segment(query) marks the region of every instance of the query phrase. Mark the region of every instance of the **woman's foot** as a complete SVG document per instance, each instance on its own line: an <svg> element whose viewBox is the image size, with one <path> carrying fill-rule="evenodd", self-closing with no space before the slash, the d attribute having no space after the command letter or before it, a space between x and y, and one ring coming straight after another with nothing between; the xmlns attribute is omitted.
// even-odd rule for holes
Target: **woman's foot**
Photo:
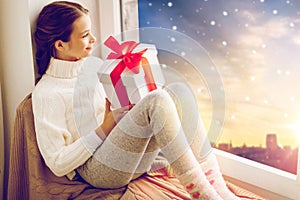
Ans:
<svg viewBox="0 0 300 200"><path fill-rule="evenodd" d="M210 153L205 159L200 162L201 167L204 172L206 176L208 181L210 182L213 187L222 198L222 199L227 200L237 200L241 199L231 192L226 185L225 180L224 180L217 161L216 156L212 153Z"/></svg>
<svg viewBox="0 0 300 200"><path fill-rule="evenodd" d="M192 200L197 200L195 199L202 200L222 200L222 199L219 194L215 191L211 184L206 178L206 177L203 172L199 166L183 174L178 177L179 181L181 182L185 189L190 195Z"/></svg>

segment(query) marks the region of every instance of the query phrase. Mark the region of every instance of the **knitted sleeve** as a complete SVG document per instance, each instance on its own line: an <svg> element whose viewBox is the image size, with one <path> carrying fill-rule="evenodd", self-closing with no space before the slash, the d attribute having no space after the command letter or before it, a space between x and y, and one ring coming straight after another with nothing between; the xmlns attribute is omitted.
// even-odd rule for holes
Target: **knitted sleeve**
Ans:
<svg viewBox="0 0 300 200"><path fill-rule="evenodd" d="M65 104L65 99L58 94L56 95L41 95L43 94L33 92L32 98L36 132L37 136L37 142L41 153L47 165L56 176L63 176L68 174L88 160L96 149L102 142L94 131L82 137L75 139L74 138L68 129L65 114L68 110Z"/></svg>

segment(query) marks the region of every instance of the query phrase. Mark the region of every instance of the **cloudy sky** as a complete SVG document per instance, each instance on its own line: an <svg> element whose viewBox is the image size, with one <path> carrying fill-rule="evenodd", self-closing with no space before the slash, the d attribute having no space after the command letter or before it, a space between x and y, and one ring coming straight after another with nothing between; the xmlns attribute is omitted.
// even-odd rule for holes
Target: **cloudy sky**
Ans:
<svg viewBox="0 0 300 200"><path fill-rule="evenodd" d="M300 128L300 30L300 1L294 0L172 0L139 0L139 27L161 27L182 33L196 41L205 49L221 75L226 97L226 115L221 137L218 142L232 142L234 146L244 144L258 146L264 146L266 133L277 133L278 141L282 146L288 145L294 147L299 144ZM197 95L203 98L198 101L202 106L202 114L207 127L210 122L211 108L208 89L201 83L197 84L193 83ZM176 64L184 65L177 60Z"/></svg>

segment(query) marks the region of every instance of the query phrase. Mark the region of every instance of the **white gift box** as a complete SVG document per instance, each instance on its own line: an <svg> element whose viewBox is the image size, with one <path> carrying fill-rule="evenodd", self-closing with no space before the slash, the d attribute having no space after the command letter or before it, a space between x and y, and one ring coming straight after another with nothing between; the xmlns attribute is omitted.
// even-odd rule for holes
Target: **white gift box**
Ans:
<svg viewBox="0 0 300 200"><path fill-rule="evenodd" d="M135 73L126 68L121 75L121 80L126 90L127 95L130 101L130 103L135 104L145 96L149 93L149 92L145 78L145 74L142 66L139 66L139 73L135 74ZM98 76L99 80L102 84L106 93L106 95L111 103L112 108L118 108L122 107L119 99L118 98L110 76L111 73L119 63L122 60L118 59L106 59L100 68L98 72ZM158 61L157 55L157 51L155 45L149 44L145 44L141 43L131 52L133 53L141 51L147 49L145 53L141 56L147 59L154 79L155 84L157 89L162 88L165 82L161 68L161 67Z"/></svg>

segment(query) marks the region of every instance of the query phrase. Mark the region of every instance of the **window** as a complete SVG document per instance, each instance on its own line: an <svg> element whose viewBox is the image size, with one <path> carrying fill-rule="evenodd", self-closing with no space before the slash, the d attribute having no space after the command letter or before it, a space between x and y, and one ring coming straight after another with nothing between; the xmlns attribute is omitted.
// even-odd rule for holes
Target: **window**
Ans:
<svg viewBox="0 0 300 200"><path fill-rule="evenodd" d="M221 135L212 135L211 140L216 147L215 151L222 166L222 171L226 175L293 199L300 196L299 157L300 116L297 109L300 102L300 98L297 88L299 81L297 70L300 57L296 55L300 48L299 26L300 4L294 0L276 1L255 0L251 1L235 0L228 1L222 0L188 0L184 1L176 0L163 0L159 1L145 0L123 0L121 3L122 23L118 22L124 31L123 38L130 38L132 34L127 34L136 27L140 27L140 33L133 37L139 37L141 42L149 42L141 30L145 27L160 27L172 32L184 35L200 44L204 51L200 59L212 62L211 71L216 70L219 74L222 82L221 87L210 89L209 76L200 76L198 80L189 79L196 94L203 119L208 128L220 126ZM183 66L187 69L192 69L193 62L189 62L185 57L187 52L173 52L176 56L162 61L168 65L179 68ZM218 102L218 96L211 96L218 90L222 96L222 88L225 95L225 112L214 118L211 111L216 111L214 103ZM162 49L160 53L163 60L169 52ZM169 40L176 41L176 37L169 36Z"/></svg>

